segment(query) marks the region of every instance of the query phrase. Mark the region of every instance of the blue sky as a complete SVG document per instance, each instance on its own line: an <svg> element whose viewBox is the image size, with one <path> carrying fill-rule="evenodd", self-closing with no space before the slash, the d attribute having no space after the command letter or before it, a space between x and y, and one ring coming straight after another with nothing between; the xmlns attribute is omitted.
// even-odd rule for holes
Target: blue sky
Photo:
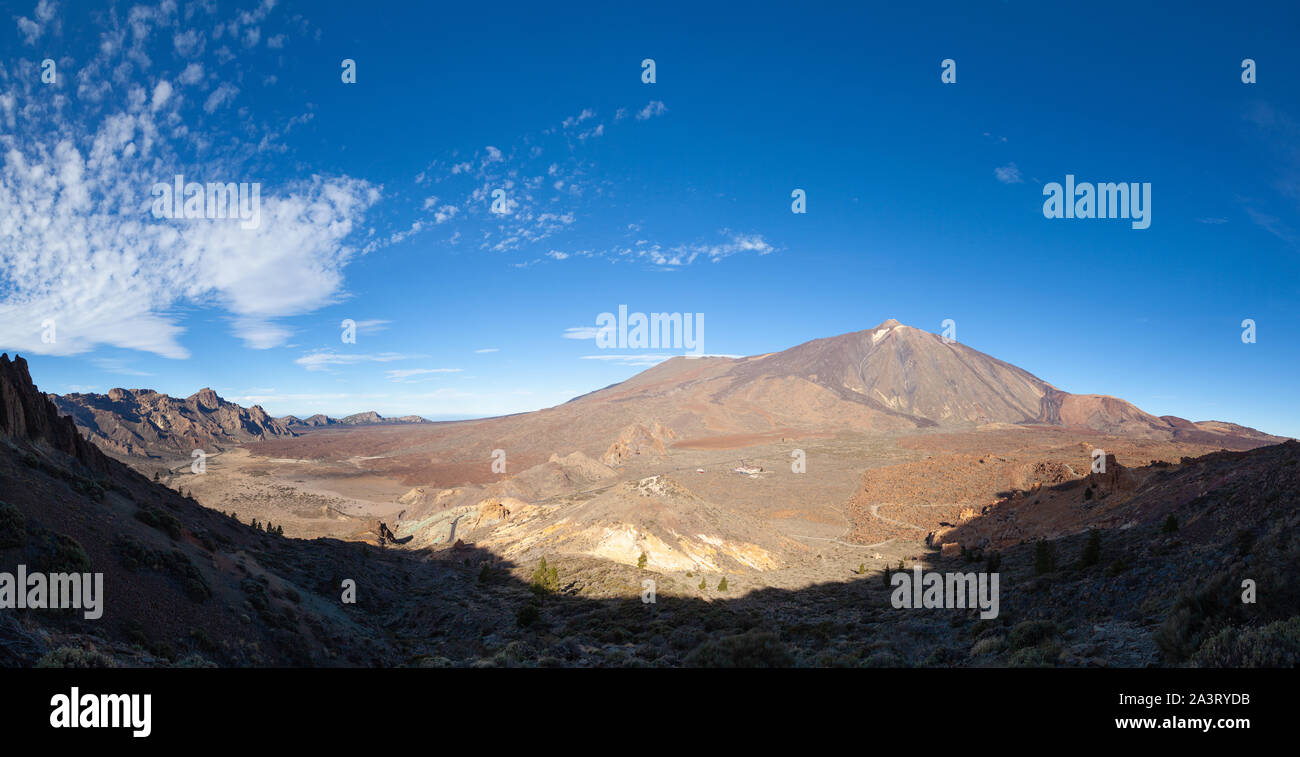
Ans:
<svg viewBox="0 0 1300 757"><path fill-rule="evenodd" d="M1190 13L1180 5L1095 3L1066 10L1029 2L842 8L829 4L677 4L449 7L432 3L165 3L157 4L3 3L0 48L0 349L25 354L42 389L59 393L141 386L183 396L210 385L227 398L280 414L378 412L455 418L542 408L629 377L671 350L607 351L577 336L613 311L704 313L704 352L753 355L895 319L934 332L952 318L959 341L1024 368L1067 391L1118 395L1153 413L1229 421L1300 436L1300 413L1294 400L1300 343L1300 58L1294 50L1300 12L1291 3ZM150 189L180 173L197 182L259 182L263 221L251 232L230 221L155 218ZM1151 182L1151 228L1138 231L1122 220L1043 218L1043 186L1069 175L1090 182ZM956 60L957 83L940 82L941 60ZM1257 83L1241 82L1241 59L1256 60ZM794 188L807 192L807 214L790 212ZM344 318L359 323L355 344L340 340ZM656 83L642 83L642 59L655 59ZM356 83L341 82L342 60L356 61ZM1257 342L1241 342L1244 318L1256 321ZM41 82L44 59L55 61L55 82ZM493 213L491 190L504 189L506 206Z"/></svg>

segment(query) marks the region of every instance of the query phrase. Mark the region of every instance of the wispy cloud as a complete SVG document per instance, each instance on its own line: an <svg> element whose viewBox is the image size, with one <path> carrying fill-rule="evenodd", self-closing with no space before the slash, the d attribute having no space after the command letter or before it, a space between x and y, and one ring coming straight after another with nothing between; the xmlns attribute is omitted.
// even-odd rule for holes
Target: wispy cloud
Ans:
<svg viewBox="0 0 1300 757"><path fill-rule="evenodd" d="M327 370L332 367L372 362L385 363L427 357L422 355L388 352L372 354L362 353L338 352L331 350L319 350L299 357L293 362L311 371Z"/></svg>
<svg viewBox="0 0 1300 757"><path fill-rule="evenodd" d="M639 367L656 365L676 356L669 354L602 354L598 355L589 355L581 356L580 359L587 360L595 360L616 363L622 365Z"/></svg>
<svg viewBox="0 0 1300 757"><path fill-rule="evenodd" d="M433 369L399 369L386 371L386 375L390 381L399 382L405 382L415 377L449 373L457 373L462 371L462 369L456 368L435 368Z"/></svg>
<svg viewBox="0 0 1300 757"><path fill-rule="evenodd" d="M103 14L102 43L76 67L69 59L54 85L40 84L37 60L17 59L0 72L0 145L0 344L32 353L70 355L107 345L177 358L188 358L179 314L194 306L222 310L232 332L253 349L282 345L293 332L277 320L313 311L341 297L344 268L357 252L349 241L379 197L378 188L355 178L321 175L260 186L260 226L249 229L227 219L170 219L154 217L152 187L180 175L197 182L255 181L257 152L290 127L283 123L222 115L244 96L232 82L257 73L237 53L257 43L275 5L266 1L226 22L200 17L217 13L215 5L194 4L191 29L219 21L218 31L177 38L179 4L167 1L157 6L137 6L124 15ZM24 39L47 47L60 32L55 3L42 1L30 18L18 18ZM203 56L210 67L223 66L223 82L206 94ZM41 339L45 322L57 324L56 340ZM54 95L34 88L52 86Z"/></svg>
<svg viewBox="0 0 1300 757"><path fill-rule="evenodd" d="M139 377L152 376L152 373L139 370L127 364L124 360L116 358L97 358L92 361L94 365L105 372Z"/></svg>
<svg viewBox="0 0 1300 757"><path fill-rule="evenodd" d="M663 102L655 100L650 102L636 114L636 119L642 121L647 120L653 117L662 115L668 111Z"/></svg>
<svg viewBox="0 0 1300 757"><path fill-rule="evenodd" d="M1010 184L1021 183L1023 180L1020 171L1014 162L1006 165L995 168L994 173L997 180L1005 184Z"/></svg>

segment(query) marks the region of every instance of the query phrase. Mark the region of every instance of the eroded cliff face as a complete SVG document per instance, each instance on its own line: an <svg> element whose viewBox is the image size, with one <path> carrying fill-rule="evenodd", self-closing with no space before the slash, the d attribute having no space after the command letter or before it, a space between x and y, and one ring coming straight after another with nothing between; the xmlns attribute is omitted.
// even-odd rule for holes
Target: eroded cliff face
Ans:
<svg viewBox="0 0 1300 757"><path fill-rule="evenodd" d="M184 399L149 390L132 390L116 388L105 394L89 394L49 395L60 412L71 417L92 441L106 451L120 457L188 457L194 449L213 451L244 442L296 436L287 424L266 414L260 406L246 408L222 399L213 389L205 388Z"/></svg>
<svg viewBox="0 0 1300 757"><path fill-rule="evenodd" d="M42 393L38 391L32 381L26 360L18 355L11 361L6 353L0 356L0 432L11 438L45 445L71 456L92 470L103 471L106 467L106 461L102 453L81 435L72 419L61 415Z"/></svg>

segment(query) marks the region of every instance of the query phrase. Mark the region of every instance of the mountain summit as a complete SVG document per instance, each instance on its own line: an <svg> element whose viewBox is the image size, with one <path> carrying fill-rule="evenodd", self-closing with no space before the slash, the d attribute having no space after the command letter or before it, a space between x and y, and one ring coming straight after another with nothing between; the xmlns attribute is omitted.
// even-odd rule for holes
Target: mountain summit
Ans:
<svg viewBox="0 0 1300 757"><path fill-rule="evenodd" d="M578 398L565 405L590 408L603 404L621 408L624 416L635 407L637 420L658 419L683 435L753 434L781 430L899 430L996 424L1038 424L1151 437L1230 436L1282 441L1253 430L1211 423L1197 424L1172 416L1156 417L1123 400L1111 396L1067 393L1025 370L960 343L891 319L869 329L809 341L779 352L743 358L672 358L619 384Z"/></svg>

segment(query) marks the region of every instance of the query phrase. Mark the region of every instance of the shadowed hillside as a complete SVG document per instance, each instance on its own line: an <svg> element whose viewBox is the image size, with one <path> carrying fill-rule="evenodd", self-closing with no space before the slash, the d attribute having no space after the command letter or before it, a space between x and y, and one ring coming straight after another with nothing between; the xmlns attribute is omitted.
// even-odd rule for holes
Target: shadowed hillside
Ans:
<svg viewBox="0 0 1300 757"><path fill-rule="evenodd" d="M296 541L255 529L147 480L83 442L30 382L24 361L0 358L0 502L0 570L12 572L19 563L48 571L93 571L105 574L106 609L101 620L85 620L78 611L23 610L0 613L0 664L9 665L689 666L1270 665L1296 665L1300 600L1292 577L1299 568L1300 444L1293 442L1241 453L1219 453L1186 463L1127 502L1142 517L1091 536L1078 532L1043 544L1010 544L999 550L971 548L946 559L931 551L916 555L934 570L997 570L1001 576L1000 615L981 621L974 610L908 610L892 608L884 575L866 570L800 590L752 589L743 575L701 573L682 581L630 566L581 557L520 566L463 543L436 549L390 549L331 540ZM1244 606L1236 597L1245 577L1257 582L1259 603ZM356 604L341 603L342 582L356 581ZM656 581L656 602L641 602L645 579ZM981 515L962 528L980 529Z"/></svg>

